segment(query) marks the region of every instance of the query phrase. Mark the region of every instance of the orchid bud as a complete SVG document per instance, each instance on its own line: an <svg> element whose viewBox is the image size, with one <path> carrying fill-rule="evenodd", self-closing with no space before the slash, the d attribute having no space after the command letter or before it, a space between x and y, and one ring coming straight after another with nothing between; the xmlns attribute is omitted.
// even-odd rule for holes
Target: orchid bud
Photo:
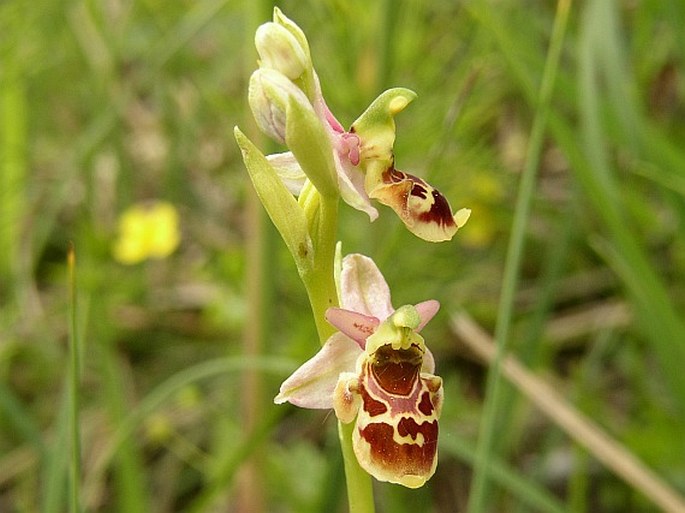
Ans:
<svg viewBox="0 0 685 513"><path fill-rule="evenodd" d="M291 98L295 102L311 109L309 101L303 92L283 74L273 69L261 68L254 72L250 78L248 94L248 100L253 114L257 123L261 130L278 142L285 143L286 127L286 115L287 107Z"/></svg>
<svg viewBox="0 0 685 513"><path fill-rule="evenodd" d="M258 27L255 36L255 43L260 59L260 67L277 70L292 80L299 78L311 64L310 60L297 39L288 29L276 23L268 22Z"/></svg>
<svg viewBox="0 0 685 513"><path fill-rule="evenodd" d="M310 54L309 45L306 36L300 27L285 15L283 13L278 7L274 7L273 16L273 22L285 28L295 38L299 45L306 55L308 60L310 59Z"/></svg>

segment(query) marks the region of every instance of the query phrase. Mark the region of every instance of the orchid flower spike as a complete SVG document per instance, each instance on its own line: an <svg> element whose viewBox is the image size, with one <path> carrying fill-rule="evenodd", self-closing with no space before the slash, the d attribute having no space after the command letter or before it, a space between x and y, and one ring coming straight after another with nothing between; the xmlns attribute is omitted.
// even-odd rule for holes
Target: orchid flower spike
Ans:
<svg viewBox="0 0 685 513"><path fill-rule="evenodd" d="M405 88L395 88L382 93L352 125L347 131L329 109L322 94L318 76L313 66L307 40L302 30L275 7L273 21L261 25L256 32L255 43L260 57L258 70L254 72L250 80L248 98L255 118L262 131L278 142L286 144L292 151L269 156L270 163L287 184L292 193L299 195L307 178L316 186L321 180L319 168L306 165L302 160L312 148L298 151L288 137L288 113L294 104L303 112L311 112L328 136L323 149L333 161L336 174L337 188L344 201L354 208L367 213L372 222L378 217L378 212L371 202L371 198L392 208L410 231L422 239L434 242L450 240L469 218L470 209L461 209L454 214L445 197L436 189L420 178L396 168L393 153L395 134L394 116L405 108L417 95Z"/></svg>
<svg viewBox="0 0 685 513"><path fill-rule="evenodd" d="M304 408L333 408L338 419L344 423L356 422L353 434L353 449L361 467L377 479L414 488L422 486L435 472L437 461L438 420L441 411L443 394L441 378L433 375L435 364L432 356L419 332L438 311L439 303L433 300L394 309L391 303L389 287L372 259L354 253L343 258L339 286L342 308L330 308L326 314L327 320L340 331L330 337L319 352L287 378L274 401L278 404L288 402Z"/></svg>

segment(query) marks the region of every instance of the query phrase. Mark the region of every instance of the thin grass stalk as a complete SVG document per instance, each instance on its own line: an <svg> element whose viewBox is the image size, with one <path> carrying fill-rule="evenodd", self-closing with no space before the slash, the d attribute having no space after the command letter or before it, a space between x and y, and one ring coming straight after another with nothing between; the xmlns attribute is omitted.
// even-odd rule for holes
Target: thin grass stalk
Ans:
<svg viewBox="0 0 685 513"><path fill-rule="evenodd" d="M39 455L43 459L47 456L48 450L45 443L42 438L42 434L37 424L30 414L25 405L19 399L16 393L5 383L0 380L0 416L15 433L24 440L33 446L33 448Z"/></svg>
<svg viewBox="0 0 685 513"><path fill-rule="evenodd" d="M74 513L80 513L82 509L80 497L80 491L82 470L81 463L80 403L80 348L77 330L77 298L76 275L76 262L75 251L73 245L68 249L67 260L69 274L70 318L69 343L70 361L69 373L70 447L70 459L69 512Z"/></svg>
<svg viewBox="0 0 685 513"><path fill-rule="evenodd" d="M672 303L666 286L658 275L631 229L621 202L619 180L612 168L605 144L603 119L600 114L602 105L601 84L614 82L617 78L609 76L604 68L609 58L604 47L616 48L618 35L615 9L606 1L592 1L585 8L579 44L580 50L578 79L579 83L579 100L584 158L580 165L574 166L581 182L607 227L613 243L611 247L599 241L595 245L623 280L635 303L639 323L655 351L679 413L685 412L685 376L682 372L681 362L685 360L685 324ZM615 84L614 91L620 87Z"/></svg>
<svg viewBox="0 0 685 513"><path fill-rule="evenodd" d="M575 172L578 179L598 214L606 225L611 236L611 244L604 240L594 239L594 247L602 257L606 259L630 292L641 322L637 323L638 327L654 347L664 369L665 381L669 382L677 407L682 411L685 407L685 375L679 371L679 362L685 361L685 352L681 344L685 337L685 328L671 303L663 280L650 264L639 243L629 229L629 223L620 215L616 215L615 205L610 205L602 192L601 180L595 175L597 170L582 154L577 142L577 134L558 117L550 118L550 126L558 143L564 150Z"/></svg>
<svg viewBox="0 0 685 513"><path fill-rule="evenodd" d="M43 465L42 480L41 513L60 513L64 511L66 486L68 485L67 468L65 463L69 457L69 410L68 377L66 377L58 410L58 417L55 422L55 435L54 440L47 452L47 456Z"/></svg>
<svg viewBox="0 0 685 513"><path fill-rule="evenodd" d="M246 232L247 237L246 248L246 258L247 264L245 280L247 293L247 316L243 334L243 355L248 358L255 358L263 353L264 341L264 326L267 308L265 301L269 295L264 293L265 285L265 245L266 247L264 217L261 205L254 192L247 193ZM262 404L264 398L261 374L254 369L247 368L241 378L241 409L245 433L252 431L259 422L263 412ZM245 462L239 476L238 501L238 511L246 513L258 513L264 510L263 495L257 455L253 454L251 459Z"/></svg>
<svg viewBox="0 0 685 513"><path fill-rule="evenodd" d="M677 408L681 411L685 410L685 374L679 371L679 362L685 360L685 349L681 343L685 338L685 325L673 306L664 280L650 263L641 243L631 229L631 224L617 203L615 171L604 161L598 161L595 147L600 141L594 140L589 131L580 142L577 127L571 125L564 116L553 111L549 115L549 132L565 155L583 192L609 233L612 248L607 244L596 245L623 281L631 295L640 320L636 325L653 346L664 369L664 381L668 383ZM660 169L660 185L678 190L678 184L672 180L685 160L673 145L652 124L639 127L643 151ZM515 39L510 31L486 10L472 10L473 15L491 31L501 53L505 57L521 91L531 105L535 103L534 88L529 74L512 49L516 48ZM606 43L590 37L585 29L579 38L581 48L579 61L581 65L578 75L578 94L584 129L591 123L595 123L597 103L590 97L596 90L591 80L590 65ZM600 2L587 5L595 10L584 16L584 24L594 25L595 37L619 37L613 24L610 34L604 17L616 15L612 2ZM602 76L600 81L615 78ZM588 144L589 148L582 147L582 143ZM535 51L529 48L528 53Z"/></svg>
<svg viewBox="0 0 685 513"><path fill-rule="evenodd" d="M571 451L572 471L569 477L567 497L568 508L570 512L582 513L588 510L588 500L591 494L590 490L591 478L590 468L591 456L586 449L581 446L574 446ZM571 400L577 404L579 399L592 393L592 387L598 380L602 372L602 361L607 355L607 348L610 344L612 332L602 331L598 335L584 361L576 382L575 392Z"/></svg>
<svg viewBox="0 0 685 513"><path fill-rule="evenodd" d="M487 465L492 456L501 391L501 364L506 348L513 311L514 297L518 282L526 231L536 179L546 124L569 13L572 0L559 0L558 4L548 53L540 88L539 98L534 120L522 178L520 183L512 229L512 233L507 252L495 337L497 345L497 353L489 370L486 387L486 395L480 431L476 458L468 508L468 513L482 513L485 509L485 500L488 482Z"/></svg>
<svg viewBox="0 0 685 513"><path fill-rule="evenodd" d="M378 71L376 75L377 82L376 89L380 91L390 85L394 66L394 57L393 50L395 47L395 26L399 17L404 2L397 2L393 0L382 0L380 7L380 19L378 35Z"/></svg>
<svg viewBox="0 0 685 513"><path fill-rule="evenodd" d="M580 447L574 447L571 454L573 471L570 477L568 487L567 510L571 513L583 513L589 510L588 499L590 495L591 475L590 462L591 458L587 451Z"/></svg>
<svg viewBox="0 0 685 513"><path fill-rule="evenodd" d="M565 207L562 216L554 230L559 235L552 240L542 267L535 304L528 320L522 342L517 349L518 356L524 364L534 368L541 363L541 342L544 338L544 332L554 300L567 258L572 239L575 235L574 224L576 220L576 190L573 197ZM514 413L521 402L521 397L511 385L504 388L497 423L501 425L512 425ZM509 432L502 435L499 444L496 444L497 450L502 451L512 450L522 436L521 429L513 429Z"/></svg>
<svg viewBox="0 0 685 513"><path fill-rule="evenodd" d="M264 213L261 203L254 190L249 186L246 196L246 273L245 278L247 309L247 315L242 340L244 356L249 359L256 359L264 352L265 336L265 329L268 324L270 295L267 291L268 283L267 267L270 251ZM261 471L260 453L256 449L243 464L238 475L237 502L237 511L244 513L259 513L264 511L264 486ZM245 433L254 432L263 421L264 413L264 396L262 374L256 369L247 367L241 377L241 409ZM244 3L244 11L246 19L245 29L245 48L254 48L253 37L256 28L269 14L270 2L255 0ZM251 139L257 143L264 139L249 115L246 125ZM253 68L256 57L251 54L244 64L244 73L248 78Z"/></svg>
<svg viewBox="0 0 685 513"><path fill-rule="evenodd" d="M542 513L565 513L566 510L560 500L542 486L534 482L527 476L522 476L518 470L497 459L488 460L487 471L491 479L518 499L525 508L525 512L534 511ZM440 444L440 450L454 456L467 464L473 465L476 457L476 447L466 440L458 436L441 437Z"/></svg>

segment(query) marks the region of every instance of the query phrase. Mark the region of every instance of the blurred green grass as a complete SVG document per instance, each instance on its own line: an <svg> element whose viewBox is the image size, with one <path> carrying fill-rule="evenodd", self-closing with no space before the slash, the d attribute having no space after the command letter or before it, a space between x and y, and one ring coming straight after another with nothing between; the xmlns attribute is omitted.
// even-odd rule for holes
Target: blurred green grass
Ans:
<svg viewBox="0 0 685 513"><path fill-rule="evenodd" d="M345 496L334 423L327 413L276 407L269 400L283 377L318 346L306 298L286 249L265 226L267 283L263 356L237 366L243 355L242 334L251 309L245 279L249 184L231 133L234 125L249 126L245 81L256 57L249 42L257 17L250 3L214 0L173 2L7 0L0 5L0 489L0 512L65 511L67 500L67 384L69 316L66 256L69 240L77 247L82 378L81 419L83 466L82 500L87 511L190 511L237 510L242 463L257 453L265 511L344 511ZM560 391L678 490L685 494L685 333L683 315L685 299L683 49L685 45L685 8L679 0L630 2L591 1L573 4L546 132L512 318L510 347L519 358L557 384ZM363 214L342 208L344 252L359 251L374 257L391 285L395 306L436 297L444 307L425 332L447 387L439 471L426 488L413 492L378 484L378 511L459 511L465 508L483 399L484 373L448 329L448 314L463 308L494 332L507 244L556 6L548 2L353 1L280 2L279 6L306 31L328 103L344 123L350 123L383 88L399 84L416 90L419 99L398 118L397 163L400 168L429 178L458 207L472 207L472 219L451 244L429 245L412 237L388 214L369 226ZM498 429L496 477L487 505L494 511L646 512L655 510L638 492L595 463L512 391ZM124 267L111 257L120 213L133 203L151 199L170 200L181 214L182 245L170 258ZM250 430L244 429L242 370L251 366L268 371L259 374L265 399ZM615 305L626 315L615 318L600 314Z"/></svg>

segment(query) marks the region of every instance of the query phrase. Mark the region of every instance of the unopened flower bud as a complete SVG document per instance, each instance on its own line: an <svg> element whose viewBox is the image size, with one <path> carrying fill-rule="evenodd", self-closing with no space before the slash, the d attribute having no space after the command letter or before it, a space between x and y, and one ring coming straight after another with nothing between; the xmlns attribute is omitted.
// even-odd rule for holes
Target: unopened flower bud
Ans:
<svg viewBox="0 0 685 513"><path fill-rule="evenodd" d="M292 80L299 78L311 64L307 55L300 43L288 29L276 23L269 22L258 27L255 37L255 43L260 59L260 66L277 70Z"/></svg>
<svg viewBox="0 0 685 513"><path fill-rule="evenodd" d="M310 58L310 54L309 45L305 34L297 24L282 13L282 12L278 7L274 7L273 16L273 22L287 29L296 39L308 58Z"/></svg>
<svg viewBox="0 0 685 513"><path fill-rule="evenodd" d="M256 121L261 130L278 142L285 143L286 125L286 111L290 98L301 104L311 107L305 94L283 74L273 69L261 68L252 73L249 84L248 98L250 106Z"/></svg>

